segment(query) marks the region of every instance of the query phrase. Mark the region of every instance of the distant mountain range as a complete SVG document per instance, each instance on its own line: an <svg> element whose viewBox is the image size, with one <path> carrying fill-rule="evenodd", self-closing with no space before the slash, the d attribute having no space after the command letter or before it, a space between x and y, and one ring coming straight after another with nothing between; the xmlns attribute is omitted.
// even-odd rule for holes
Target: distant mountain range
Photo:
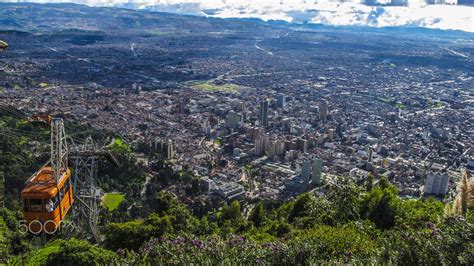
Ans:
<svg viewBox="0 0 474 266"><path fill-rule="evenodd" d="M308 23L332 25L381 27L394 26L409 26L442 29L460 30L468 32L474 32L474 0L344 0L327 1L305 0L71 0L31 0L27 2L45 3L56 2L72 2L94 6L107 6L182 14L226 18L256 18L264 20L280 20L295 23ZM22 0L0 0L0 2L26 2Z"/></svg>

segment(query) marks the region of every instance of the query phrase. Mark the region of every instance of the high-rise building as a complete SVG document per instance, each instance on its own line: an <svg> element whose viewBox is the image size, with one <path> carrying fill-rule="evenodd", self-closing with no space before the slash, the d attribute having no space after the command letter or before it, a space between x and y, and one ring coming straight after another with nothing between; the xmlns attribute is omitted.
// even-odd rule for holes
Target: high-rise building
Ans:
<svg viewBox="0 0 474 266"><path fill-rule="evenodd" d="M276 155L281 156L285 154L285 143L282 141L280 140L276 142Z"/></svg>
<svg viewBox="0 0 474 266"><path fill-rule="evenodd" d="M312 158L314 159L307 159L302 162L301 167L300 175L303 180L306 180L306 182L309 186L310 183L314 185L320 185L321 181L322 171L322 160L321 160L317 158Z"/></svg>
<svg viewBox="0 0 474 266"><path fill-rule="evenodd" d="M328 111L329 107L327 102L323 101L320 105L319 108L320 120L325 121L327 120Z"/></svg>
<svg viewBox="0 0 474 266"><path fill-rule="evenodd" d="M297 142L297 146L299 150L303 153L307 153L308 149L308 141L306 139L298 138L296 142Z"/></svg>
<svg viewBox="0 0 474 266"><path fill-rule="evenodd" d="M432 188L431 194L439 194L440 187L441 183L441 176L437 175L435 175L433 179Z"/></svg>
<svg viewBox="0 0 474 266"><path fill-rule="evenodd" d="M286 95L282 94L279 94L277 100L277 105L280 109L281 108L285 107L286 103Z"/></svg>
<svg viewBox="0 0 474 266"><path fill-rule="evenodd" d="M133 83L132 85L132 89L133 93L139 94L141 91L142 87L136 83Z"/></svg>
<svg viewBox="0 0 474 266"><path fill-rule="evenodd" d="M442 175L439 189L439 193L440 195L444 195L446 194L448 190L449 176L447 174L443 174L445 175Z"/></svg>
<svg viewBox="0 0 474 266"><path fill-rule="evenodd" d="M174 156L174 146L171 140L168 141L166 156L167 155L168 160L171 160Z"/></svg>
<svg viewBox="0 0 474 266"><path fill-rule="evenodd" d="M233 129L237 129L242 121L242 117L240 114L230 111L232 112L229 112L226 118L226 126L229 128Z"/></svg>
<svg viewBox="0 0 474 266"><path fill-rule="evenodd" d="M266 150L270 143L270 136L269 134L265 134L263 137L263 140L264 150Z"/></svg>
<svg viewBox="0 0 474 266"><path fill-rule="evenodd" d="M258 136L255 140L255 154L256 156L260 156L263 155L264 151L264 139L260 136Z"/></svg>
<svg viewBox="0 0 474 266"><path fill-rule="evenodd" d="M179 113L183 114L187 112L187 104L188 100L186 99L179 99L178 101L177 108L178 113Z"/></svg>
<svg viewBox="0 0 474 266"><path fill-rule="evenodd" d="M272 158L276 153L276 141L272 141L274 140L270 141L266 149L266 153L268 156L268 157Z"/></svg>
<svg viewBox="0 0 474 266"><path fill-rule="evenodd" d="M328 132L328 139L329 141L333 141L334 137L334 134L335 130L331 128L329 128L327 132Z"/></svg>
<svg viewBox="0 0 474 266"><path fill-rule="evenodd" d="M268 101L266 100L262 100L260 103L260 125L263 127L267 127L268 125Z"/></svg>
<svg viewBox="0 0 474 266"><path fill-rule="evenodd" d="M434 180L434 176L432 175L428 175L426 178L424 189L424 192L428 194L431 194Z"/></svg>
<svg viewBox="0 0 474 266"><path fill-rule="evenodd" d="M158 140L155 140L154 144L153 142L152 144L152 148L154 148L155 152L159 153L160 154L165 158L169 160L171 160L174 156L174 146L171 140L169 140L166 142Z"/></svg>
<svg viewBox="0 0 474 266"><path fill-rule="evenodd" d="M204 117L202 121L201 127L202 125L202 130L206 135L210 134L211 129L210 122L208 117Z"/></svg>
<svg viewBox="0 0 474 266"><path fill-rule="evenodd" d="M247 104L246 106L245 102L241 102L240 105L239 109L240 109L242 116L242 121L245 121L247 118Z"/></svg>
<svg viewBox="0 0 474 266"><path fill-rule="evenodd" d="M435 173L429 173L426 179L424 190L425 194L441 195L445 195L447 193L449 180L449 176L445 174Z"/></svg>
<svg viewBox="0 0 474 266"><path fill-rule="evenodd" d="M208 117L204 117L202 120L202 127L205 128L209 127L210 125L209 119Z"/></svg>
<svg viewBox="0 0 474 266"><path fill-rule="evenodd" d="M249 129L248 130L248 134L251 139L254 140L258 137L260 136L261 132L261 128L257 127L253 127Z"/></svg>
<svg viewBox="0 0 474 266"><path fill-rule="evenodd" d="M369 148L368 158L368 162L372 162L373 158L373 149L371 148Z"/></svg>
<svg viewBox="0 0 474 266"><path fill-rule="evenodd" d="M171 160L174 156L174 146L171 140L166 141L168 142L163 142L161 146L161 152L166 159Z"/></svg>
<svg viewBox="0 0 474 266"><path fill-rule="evenodd" d="M301 171L301 175L309 184L309 181L311 173L311 166L310 161L306 160L302 162Z"/></svg>
<svg viewBox="0 0 474 266"><path fill-rule="evenodd" d="M282 119L281 118L281 122L282 130L286 132L289 132L291 128L291 125L292 119L287 117Z"/></svg>
<svg viewBox="0 0 474 266"><path fill-rule="evenodd" d="M322 160L318 159L319 158L315 158L312 160L311 167L311 176L313 185L318 185L321 183L322 167Z"/></svg>

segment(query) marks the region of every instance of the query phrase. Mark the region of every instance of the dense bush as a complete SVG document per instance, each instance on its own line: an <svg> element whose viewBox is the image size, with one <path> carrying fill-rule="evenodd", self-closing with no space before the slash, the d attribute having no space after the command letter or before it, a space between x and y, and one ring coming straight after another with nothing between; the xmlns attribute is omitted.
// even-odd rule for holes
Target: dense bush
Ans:
<svg viewBox="0 0 474 266"><path fill-rule="evenodd" d="M112 263L133 265L178 264L204 263L209 264L284 264L295 265L340 263L418 265L473 265L474 231L471 215L445 218L443 214L443 204L433 199L421 199L405 200L398 198L396 189L388 183L383 183L366 190L351 182L341 181L337 190L346 189L352 201L340 199L334 194L328 199L308 193L304 194L289 202L280 204L259 202L247 206L247 216L239 202L226 203L219 209L199 219L191 214L189 209L168 193L156 193L154 212L143 218L122 223L110 223L105 231L105 247L116 252L117 256L107 251L78 240L61 241L59 248L48 256L48 264L73 263L80 265ZM342 203L350 205L339 209Z"/></svg>
<svg viewBox="0 0 474 266"><path fill-rule="evenodd" d="M337 261L345 262L350 261L371 262L375 257L373 251L376 247L376 242L370 239L368 235L359 231L354 226L340 227L321 226L302 232L299 236L286 240L278 240L271 242L258 242L244 236L230 235L224 238L219 236L208 236L201 238L186 236L154 238L144 244L138 253L127 253L122 250L118 252L124 261L132 259L134 263L167 264L188 264L192 263L213 264L231 263L240 264L287 264L291 265Z"/></svg>
<svg viewBox="0 0 474 266"><path fill-rule="evenodd" d="M91 244L84 240L71 239L69 240L59 240L59 250L50 253L45 264L50 265L76 265L80 266L95 265L106 265L115 262L117 257L115 253L105 249L91 245Z"/></svg>

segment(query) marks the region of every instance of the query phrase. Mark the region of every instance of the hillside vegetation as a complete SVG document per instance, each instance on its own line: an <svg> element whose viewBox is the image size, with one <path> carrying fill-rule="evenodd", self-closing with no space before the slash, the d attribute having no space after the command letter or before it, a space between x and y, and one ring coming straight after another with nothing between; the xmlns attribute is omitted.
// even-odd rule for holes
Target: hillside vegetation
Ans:
<svg viewBox="0 0 474 266"><path fill-rule="evenodd" d="M145 172L133 155L133 148L128 146L121 140L118 146L126 149L112 149L121 166L117 167L104 161L99 170L103 189L107 192L117 191L121 198L105 199L109 210L101 213L101 225L104 241L98 245L89 242L80 235L56 235L49 238L47 244L41 248L34 247L32 236L20 234L17 224L21 217L19 194L24 180L42 160L45 155L33 156L32 150L42 151L42 146L25 133L21 136L10 135L9 142L2 142L5 160L9 165L5 169L8 208L3 210L0 220L0 230L1 262L22 265L101 265L108 264L131 265L180 264L202 263L207 264L294 264L347 263L417 265L474 265L474 219L472 202L443 203L432 198L407 200L399 198L397 188L383 178L375 185L369 179L366 184L357 185L349 178L339 177L324 185L327 192L323 197L307 192L288 202L260 201L255 202L237 201L223 204L217 208L197 212L181 202L171 193L154 189L155 183L151 182L152 190L147 190L145 200L140 200L140 193L144 180ZM151 165L163 182L189 182L189 193L193 194L196 178L186 172L175 173L170 166L159 160ZM4 116L1 121L11 128L27 132L40 129L28 125L20 120ZM460 190L466 200L474 194L474 189L466 187ZM79 131L77 126L69 125L70 133Z"/></svg>

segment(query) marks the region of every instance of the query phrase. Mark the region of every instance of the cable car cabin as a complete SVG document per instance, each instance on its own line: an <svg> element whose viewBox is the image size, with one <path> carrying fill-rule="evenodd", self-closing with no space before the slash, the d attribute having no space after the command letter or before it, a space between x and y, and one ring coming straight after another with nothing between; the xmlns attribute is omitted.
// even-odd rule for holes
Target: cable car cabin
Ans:
<svg viewBox="0 0 474 266"><path fill-rule="evenodd" d="M43 167L33 178L22 191L21 194L24 204L24 220L31 232L36 233L43 231L50 233L54 233L60 226L60 222L63 220L73 203L72 188L70 178L72 172L68 169L63 173L57 185L51 167Z"/></svg>
<svg viewBox="0 0 474 266"><path fill-rule="evenodd" d="M30 121L35 122L44 122L48 124L49 125L51 124L53 117L50 115L33 115L30 117Z"/></svg>

